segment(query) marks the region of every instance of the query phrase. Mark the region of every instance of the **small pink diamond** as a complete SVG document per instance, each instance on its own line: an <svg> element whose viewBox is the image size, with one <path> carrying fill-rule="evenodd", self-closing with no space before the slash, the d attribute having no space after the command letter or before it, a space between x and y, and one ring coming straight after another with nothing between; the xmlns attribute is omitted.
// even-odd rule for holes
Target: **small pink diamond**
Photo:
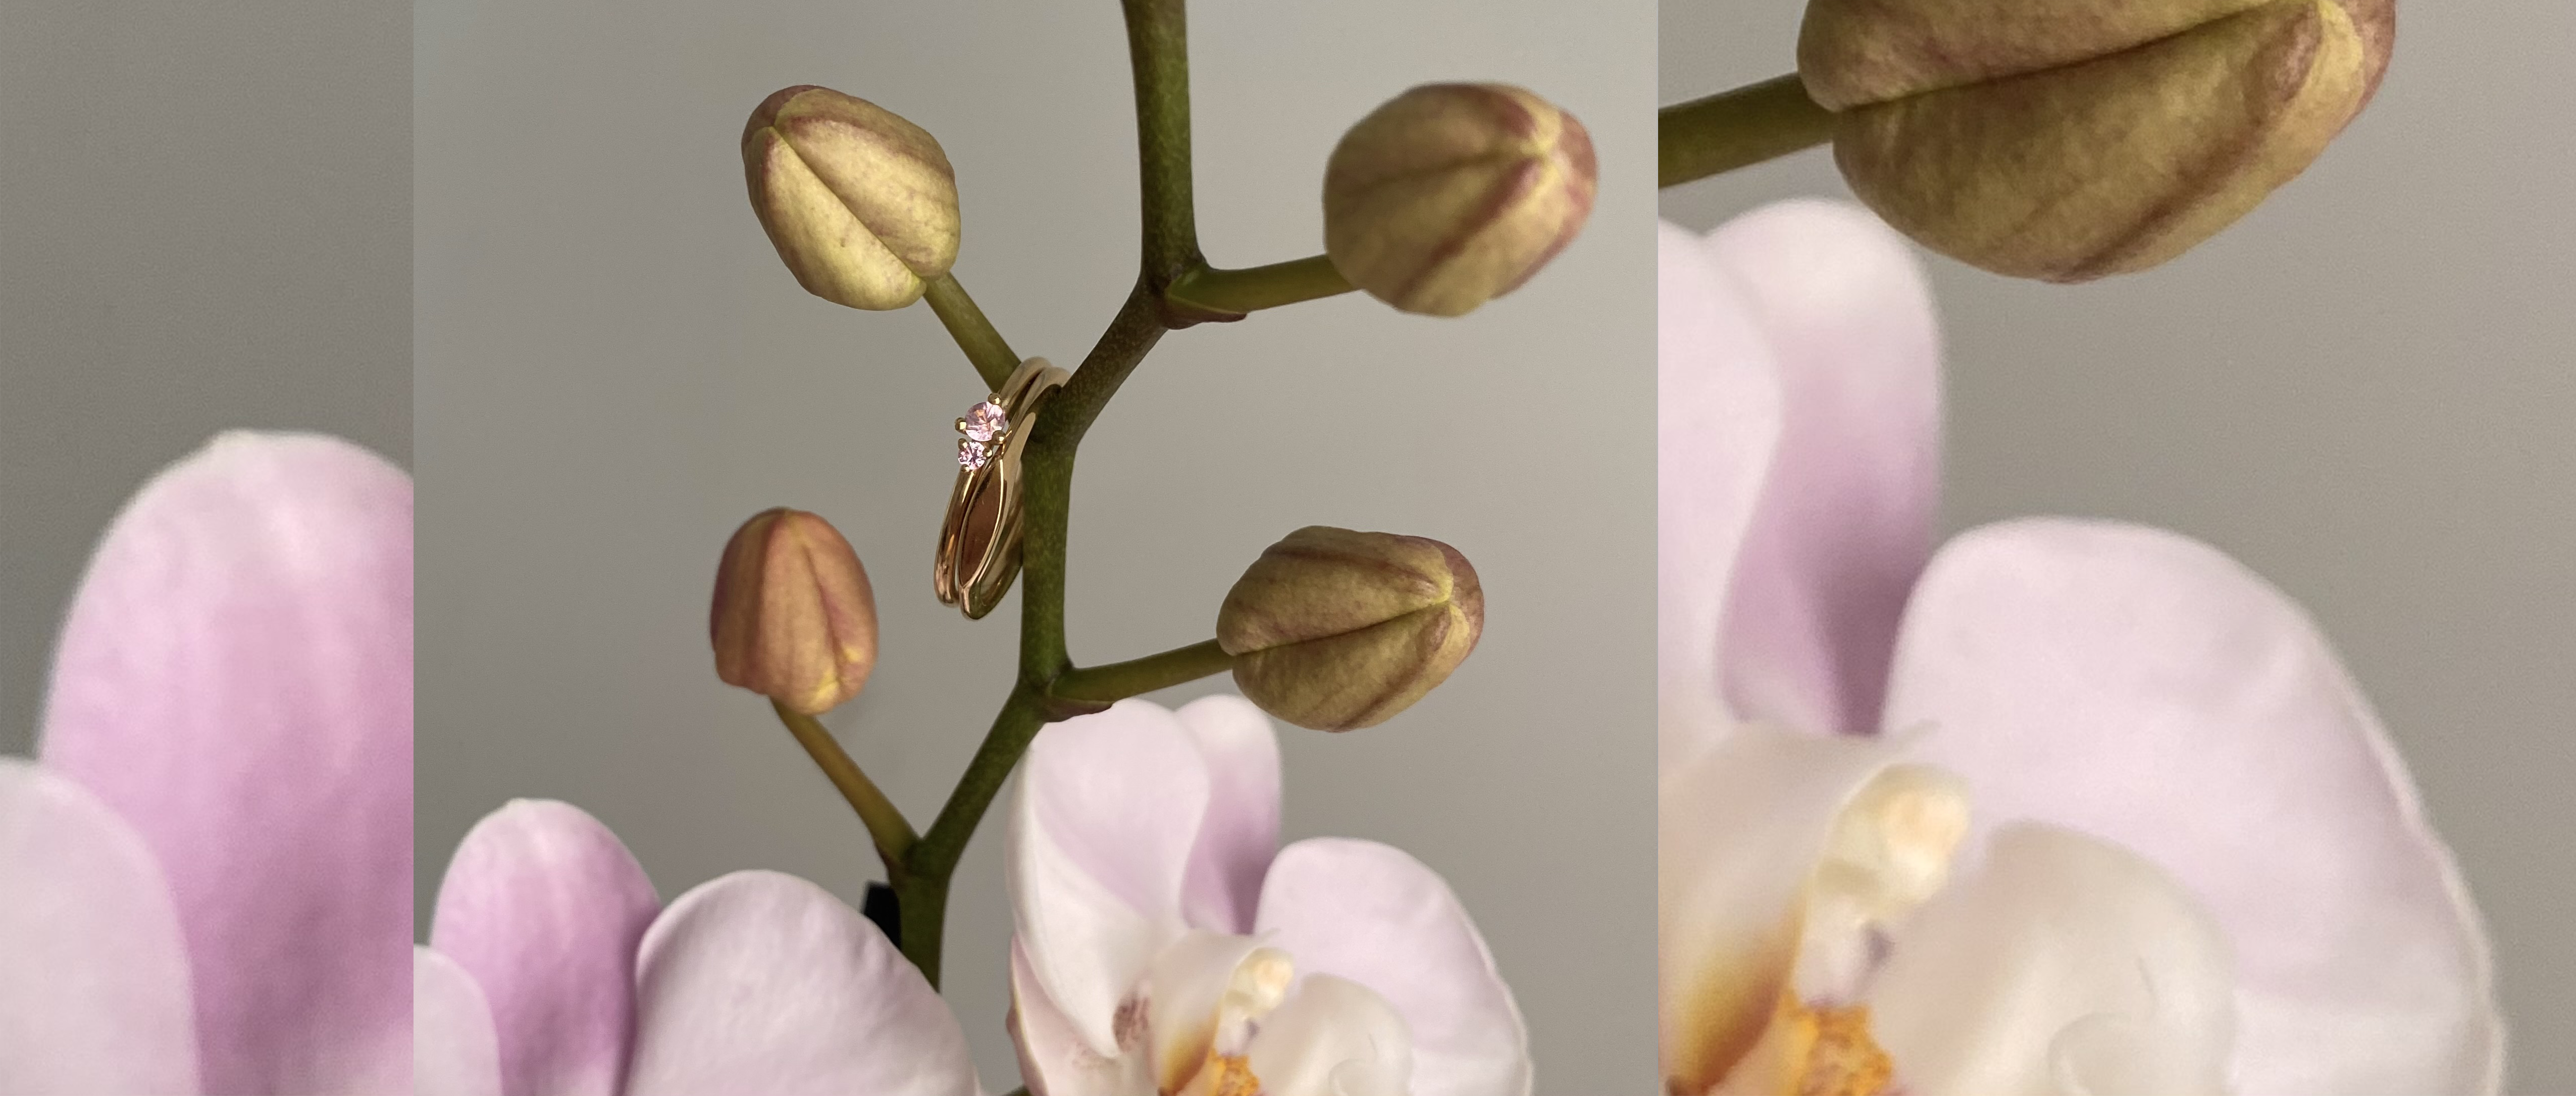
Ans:
<svg viewBox="0 0 2576 1096"><path fill-rule="evenodd" d="M976 441L961 439L959 444L958 461L961 468L969 472L979 470L987 464L990 458L990 452L985 445Z"/></svg>
<svg viewBox="0 0 2576 1096"><path fill-rule="evenodd" d="M976 404L964 418L960 420L959 430L975 442L989 442L1009 427L1007 416L1002 408L988 400Z"/></svg>

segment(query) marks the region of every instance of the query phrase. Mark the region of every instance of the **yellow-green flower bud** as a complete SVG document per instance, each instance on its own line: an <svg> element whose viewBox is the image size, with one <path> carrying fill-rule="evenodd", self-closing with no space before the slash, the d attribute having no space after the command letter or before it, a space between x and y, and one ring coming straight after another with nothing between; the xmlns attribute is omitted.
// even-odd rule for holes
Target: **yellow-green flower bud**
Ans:
<svg viewBox="0 0 2576 1096"><path fill-rule="evenodd" d="M822 517L779 507L759 514L740 527L726 546L715 585L711 613L711 634L718 676L722 681L769 697L794 711L820 715L859 694L872 670L877 652L878 625L871 587L862 564L847 541Z"/></svg>
<svg viewBox="0 0 2576 1096"><path fill-rule="evenodd" d="M1497 84L1434 84L1415 87L1378 108L1345 134L1328 161L1323 200L1326 252L1335 269L1350 283L1402 311L1441 316L1459 316L1521 285L1576 237L1595 201L1597 162L1588 133L1575 118L1525 89Z"/></svg>
<svg viewBox="0 0 2576 1096"><path fill-rule="evenodd" d="M2368 101L2387 65L2394 34L2394 0L1812 0L1799 42L1800 75L1812 99L1837 113L1835 159L1857 195L1892 225L1935 251L1998 273L2067 283L2145 269L2175 257L2234 222L2311 163Z"/></svg>
<svg viewBox="0 0 2576 1096"><path fill-rule="evenodd" d="M806 85L781 89L762 102L749 119L741 143L753 208L781 258L803 287L817 296L857 309L884 310L905 307L922 296L928 283L947 274L958 253L961 225L953 171L938 142L927 131L871 103L826 88Z"/></svg>
<svg viewBox="0 0 2576 1096"><path fill-rule="evenodd" d="M1440 684L1471 653L1481 632L1485 604L1476 572L1464 557L1449 545L1425 538L1314 526L1298 530L1266 550L1226 595L1215 628L1220 647L1233 658L1233 678L1244 695L1272 715L1308 729L1340 731L1377 725L1406 708Z"/></svg>

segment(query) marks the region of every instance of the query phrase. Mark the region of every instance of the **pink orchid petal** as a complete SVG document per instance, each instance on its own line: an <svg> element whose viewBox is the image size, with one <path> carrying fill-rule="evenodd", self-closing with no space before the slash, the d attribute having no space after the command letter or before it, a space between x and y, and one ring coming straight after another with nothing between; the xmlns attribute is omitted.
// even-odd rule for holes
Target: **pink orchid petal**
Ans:
<svg viewBox="0 0 2576 1096"><path fill-rule="evenodd" d="M490 1009L475 979L453 960L427 947L416 947L414 970L414 1056L413 1093L417 1096L502 1096L501 1056Z"/></svg>
<svg viewBox="0 0 2576 1096"><path fill-rule="evenodd" d="M1275 730L1268 717L1243 697L1219 693L1186 704L1176 714L1204 757L1210 790L1207 812L1191 855L1183 896L1184 917L1192 926L1237 935L1251 930L1264 874L1278 846L1281 793L1280 758Z"/></svg>
<svg viewBox="0 0 2576 1096"><path fill-rule="evenodd" d="M1012 1003L1007 1021L1029 1096L1121 1096L1125 1078L1131 1075L1139 1083L1151 1083L1142 1054L1126 1061L1105 1057L1092 1050L1070 1019L1046 996L1020 942L1015 937L1012 947L1011 989Z"/></svg>
<svg viewBox="0 0 2576 1096"><path fill-rule="evenodd" d="M2397 753L2316 628L2288 598L2221 553L2173 533L2109 523L2034 519L1984 528L1953 541L1929 566L1905 629L1890 697L1890 725L1939 722L1926 753L1967 777L1983 819L2030 817L2070 826L2134 849L2169 870L2216 913L2236 949L2243 977L2238 1090L2245 1096L2494 1091L2502 1036L2492 1003L2487 942L2448 851L2431 830Z"/></svg>
<svg viewBox="0 0 2576 1096"><path fill-rule="evenodd" d="M1719 646L1729 585L1779 434L1780 399L1776 362L1745 297L1698 237L1669 223L1659 226L1658 504L1659 508L1659 764L1670 770L1707 745L1731 721L1721 690Z"/></svg>
<svg viewBox="0 0 2576 1096"><path fill-rule="evenodd" d="M1181 903L1185 876L1210 797L1210 774L1199 747L1174 712L1133 698L1102 712L1047 726L1037 736L1023 762L1005 847L1017 929L1039 983L1099 1055L1119 1053L1114 1024L1120 1005L1139 982L1156 952L1184 929Z"/></svg>
<svg viewBox="0 0 2576 1096"><path fill-rule="evenodd" d="M635 858L603 824L575 807L554 801L518 800L482 819L461 843L439 889L431 940L433 945L472 976L484 994L499 1039L502 1091L510 1096L618 1096L633 1037L637 946L661 907L656 892Z"/></svg>
<svg viewBox="0 0 2576 1096"><path fill-rule="evenodd" d="M1873 1032L1897 1065L1899 1083L1915 1096L2220 1096L2234 1023L2229 949L2219 927L2158 867L2126 849L2055 827L2016 822L1998 829L1982 867L1935 897L1896 940L1869 996Z"/></svg>
<svg viewBox="0 0 2576 1096"><path fill-rule="evenodd" d="M1897 629L1909 591L1931 551L1939 483L1940 419L1939 334L1923 272L1905 241L1865 209L1842 203L1802 199L1775 203L1734 219L1710 237L1705 248L1745 300L1777 363L1780 405L1777 447L1738 557L1723 618L1724 688L1737 717L1812 731L1865 733L1876 727Z"/></svg>
<svg viewBox="0 0 2576 1096"><path fill-rule="evenodd" d="M1261 932L1292 959L1302 975L1338 975L1370 988L1394 1006L1411 1030L1413 1096L1514 1096L1531 1091L1531 1067L1523 1018L1472 921L1444 880L1421 862L1389 845L1349 839L1309 839L1283 848L1265 880L1258 924Z"/></svg>
<svg viewBox="0 0 2576 1096"><path fill-rule="evenodd" d="M44 1096L104 1093L183 1096L199 1091L187 963L179 923L161 872L141 837L78 783L20 759L0 757L0 1092Z"/></svg>
<svg viewBox="0 0 2576 1096"><path fill-rule="evenodd" d="M169 880L190 953L204 1085L212 1091L273 1093L404 1091L410 1073L412 896L412 489L407 475L369 452L330 437L228 433L151 481L110 528L74 602L59 646L41 746L46 762L87 785L142 834Z"/></svg>
<svg viewBox="0 0 2576 1096"><path fill-rule="evenodd" d="M941 998L871 922L817 886L781 872L743 871L718 878L681 895L649 929L641 948L637 1037L627 1093L640 1096L979 1096L963 1033Z"/></svg>

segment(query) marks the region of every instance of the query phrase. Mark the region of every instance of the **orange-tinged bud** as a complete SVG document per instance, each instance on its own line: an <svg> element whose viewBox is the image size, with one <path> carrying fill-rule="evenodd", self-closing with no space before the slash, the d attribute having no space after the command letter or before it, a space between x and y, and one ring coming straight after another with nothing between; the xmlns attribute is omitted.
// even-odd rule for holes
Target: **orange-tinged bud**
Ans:
<svg viewBox="0 0 2576 1096"><path fill-rule="evenodd" d="M715 585L711 614L711 636L720 680L766 696L795 711L820 715L859 694L872 670L877 651L877 621L872 590L863 567L850 545L828 522L810 513L779 507L759 514L740 527L726 546Z"/></svg>

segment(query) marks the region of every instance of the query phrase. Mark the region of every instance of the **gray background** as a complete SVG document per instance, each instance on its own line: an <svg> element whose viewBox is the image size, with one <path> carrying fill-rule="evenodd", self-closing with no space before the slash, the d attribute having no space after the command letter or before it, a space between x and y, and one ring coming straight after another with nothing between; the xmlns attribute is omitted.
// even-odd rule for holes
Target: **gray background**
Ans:
<svg viewBox="0 0 2576 1096"><path fill-rule="evenodd" d="M266 0L250 5L168 0L8 0L0 5L0 754L30 749L56 628L95 539L143 480L224 428L327 430L407 464L411 451L409 5L378 0Z"/></svg>
<svg viewBox="0 0 2576 1096"><path fill-rule="evenodd" d="M814 509L839 525L871 568L883 620L883 655L865 695L827 720L917 824L934 813L1009 685L1018 599L972 624L931 597L928 559L954 470L952 422L983 390L925 306L890 314L847 311L802 293L777 261L747 207L736 141L748 111L776 87L815 82L878 101L938 135L959 174L967 228L958 274L1021 352L1075 363L1134 279L1137 221L1130 75L1114 3L851 4L848 0L761 0L746 4L419 0L416 15L420 902L470 824L514 795L559 797L589 808L634 847L666 898L726 871L765 866L814 878L855 904L876 869L857 822L758 699L715 681L704 631L712 566L737 523L772 504ZM1602 198L1588 233L1527 288L1459 322L1407 317L1355 296L1170 335L1090 433L1077 482L1069 613L1074 657L1095 664L1205 639L1224 590L1267 543L1309 522L1417 533L1453 542L1477 564L1490 600L1483 645L1445 687L1389 725L1337 738L1285 727L1287 835L1352 834L1400 844L1445 874L1477 918L1528 1015L1545 1090L1644 1091L1653 1081L1652 522L1651 3L1340 0L1332 4L1194 4L1200 223L1214 261L1245 266L1318 251L1320 169L1340 130L1407 85L1437 79L1508 79L1559 100L1590 126L1602 153ZM1005 906L997 812L962 865L950 921L948 984L990 1085L1007 1090Z"/></svg>
<svg viewBox="0 0 2576 1096"><path fill-rule="evenodd" d="M2565 129L2576 102L2561 62L2576 33L2576 4L2468 2L2403 4L2394 64L2376 101L2314 167L2230 232L2159 270L2073 288L2009 281L1938 258L1929 262L1950 356L1947 524L1955 528L2028 512L2116 516L2178 528L2223 547L2283 587L2316 614L2392 729L2490 922L2515 1047L2508 1084L2518 1093L2576 1092L2576 870L2568 866L2576 781L2576 473L2576 326L2568 311L2576 274L2576 221L2565 213L2576 156ZM1661 20L1661 97L1677 102L1791 71L1800 4L1767 0L1757 4L1666 3ZM1846 193L1823 150L1666 193L1663 215L1700 230L1774 197Z"/></svg>

